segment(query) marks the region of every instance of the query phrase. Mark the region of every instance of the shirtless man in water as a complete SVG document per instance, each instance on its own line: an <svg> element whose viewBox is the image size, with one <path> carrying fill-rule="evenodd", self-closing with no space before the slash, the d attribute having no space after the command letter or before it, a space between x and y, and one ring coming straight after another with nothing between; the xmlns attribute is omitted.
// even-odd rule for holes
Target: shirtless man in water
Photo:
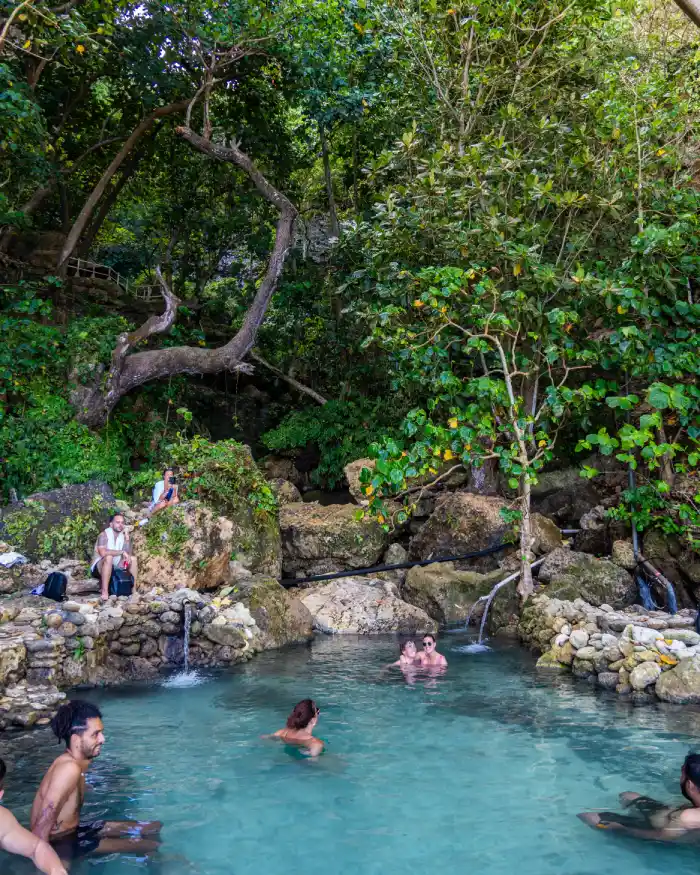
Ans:
<svg viewBox="0 0 700 875"><path fill-rule="evenodd" d="M52 845L62 859L67 860L88 854L133 853L146 854L159 848L159 841L145 840L143 836L157 834L162 826L159 822L145 823L133 821L79 823L85 792L85 775L93 759L99 756L105 739L101 713L93 704L75 699L61 706L51 723L55 736L66 743L66 751L53 762L42 781L33 804L31 814L31 829L36 836Z"/></svg>
<svg viewBox="0 0 700 875"><path fill-rule="evenodd" d="M444 656L436 651L436 641L434 636L430 633L426 633L423 637L423 650L417 654L416 663L423 667L447 667L448 663Z"/></svg>
<svg viewBox="0 0 700 875"><path fill-rule="evenodd" d="M56 853L47 842L41 840L20 825L14 816L6 808L0 807L0 848L11 854L22 856L31 859L37 869L46 875L68 875L64 866ZM4 780L6 772L5 764L0 758L0 801L4 794Z"/></svg>
<svg viewBox="0 0 700 875"><path fill-rule="evenodd" d="M278 738L286 743L298 746L310 756L317 757L324 749L324 742L313 736L313 730L317 724L320 710L312 699L305 699L297 704L287 719L285 728L276 732L267 738Z"/></svg>
<svg viewBox="0 0 700 875"><path fill-rule="evenodd" d="M672 842L700 842L700 754L688 754L681 770L680 787L682 793L691 804L686 806L672 807L636 793L627 792L620 795L621 804L632 814L619 814L611 812L599 812L579 814L578 817L593 828L611 830L645 839Z"/></svg>

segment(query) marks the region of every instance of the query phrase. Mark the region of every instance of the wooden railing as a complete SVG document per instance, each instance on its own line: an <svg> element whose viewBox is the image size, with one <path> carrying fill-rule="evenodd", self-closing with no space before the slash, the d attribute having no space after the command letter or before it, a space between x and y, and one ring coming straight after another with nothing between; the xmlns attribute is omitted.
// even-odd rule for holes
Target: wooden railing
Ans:
<svg viewBox="0 0 700 875"><path fill-rule="evenodd" d="M139 300L149 302L160 297L160 288L158 284L149 285L129 286L129 280L110 267L75 257L70 257L67 263L67 276L93 278L107 281L113 283L126 293L130 293Z"/></svg>

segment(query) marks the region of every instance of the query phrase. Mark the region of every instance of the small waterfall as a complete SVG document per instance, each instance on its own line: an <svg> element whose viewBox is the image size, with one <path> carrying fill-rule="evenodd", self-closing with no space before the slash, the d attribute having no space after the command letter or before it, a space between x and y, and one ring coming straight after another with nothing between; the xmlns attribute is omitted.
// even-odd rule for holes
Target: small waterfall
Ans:
<svg viewBox="0 0 700 875"><path fill-rule="evenodd" d="M520 570L496 584L487 597L484 611L481 622L478 643L482 644L484 633L485 632L489 609L498 591L507 584L517 579L520 575ZM531 564L531 570L537 567L543 562L545 557L544 557Z"/></svg>
<svg viewBox="0 0 700 875"><path fill-rule="evenodd" d="M183 643L184 665L184 670L185 674L189 674L189 658L190 636L192 617L192 607L189 602L184 604L184 636Z"/></svg>
<svg viewBox="0 0 700 875"><path fill-rule="evenodd" d="M645 609L651 611L656 609L657 607L652 597L650 587L646 580L641 575L637 575L636 579L642 603Z"/></svg>
<svg viewBox="0 0 700 875"><path fill-rule="evenodd" d="M487 596L481 596L473 603L466 617L464 625L464 629L468 630L472 615L479 604L484 601L489 597Z"/></svg>
<svg viewBox="0 0 700 875"><path fill-rule="evenodd" d="M676 614L678 611L677 599L673 585L669 580L665 580L665 586L667 594L667 609L670 614Z"/></svg>

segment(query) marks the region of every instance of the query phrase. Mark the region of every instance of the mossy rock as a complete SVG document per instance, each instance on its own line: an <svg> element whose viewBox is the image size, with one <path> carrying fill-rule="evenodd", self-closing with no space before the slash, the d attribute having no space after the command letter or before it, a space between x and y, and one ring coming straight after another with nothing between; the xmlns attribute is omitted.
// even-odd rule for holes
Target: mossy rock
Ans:
<svg viewBox="0 0 700 875"><path fill-rule="evenodd" d="M478 599L490 593L494 586L507 575L502 571L498 570L483 574L473 571L456 569L453 563L438 563L423 567L416 566L409 570L401 592L405 601L420 608L442 625L464 621ZM498 599L508 600L501 590L492 603L492 611Z"/></svg>
<svg viewBox="0 0 700 875"><path fill-rule="evenodd" d="M635 602L638 596L637 587L633 578L627 571L608 560L598 559L579 553L571 553L569 556L570 564L558 563L557 568L552 571L546 591L547 595L562 600L571 601L580 598L592 605L597 606L607 604L616 609L621 609L629 606ZM545 563L556 560L560 552L565 559L568 552L563 550L550 555Z"/></svg>
<svg viewBox="0 0 700 875"><path fill-rule="evenodd" d="M243 602L249 609L263 635L263 645L266 649L280 647L291 643L302 642L310 639L313 633L312 617L309 611L300 601L289 593L275 579L255 579L243 584L237 595L237 600Z"/></svg>
<svg viewBox="0 0 700 875"><path fill-rule="evenodd" d="M47 558L54 560L67 556L83 559L89 559L99 532L105 527L114 508L115 498L108 485L99 481L91 481L84 484L77 484L50 491L33 494L23 501L0 509L0 538L32 560Z"/></svg>

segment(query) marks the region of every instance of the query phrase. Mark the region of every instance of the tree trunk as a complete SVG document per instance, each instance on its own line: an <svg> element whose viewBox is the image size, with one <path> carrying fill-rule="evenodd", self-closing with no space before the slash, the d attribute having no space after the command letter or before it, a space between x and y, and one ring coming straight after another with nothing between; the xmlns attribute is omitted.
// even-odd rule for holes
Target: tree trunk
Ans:
<svg viewBox="0 0 700 875"><path fill-rule="evenodd" d="M700 28L700 0L675 0L676 4L688 17L696 26Z"/></svg>
<svg viewBox="0 0 700 875"><path fill-rule="evenodd" d="M331 233L335 238L340 238L340 229L334 195L329 153L326 133L324 125L319 122L319 129L321 145L323 166L330 220Z"/></svg>
<svg viewBox="0 0 700 875"><path fill-rule="evenodd" d="M521 572L517 590L522 603L532 594L534 588L531 565L534 558L532 550L533 541L531 511L531 488L526 475L521 476L521 510L522 516L520 528L520 552Z"/></svg>
<svg viewBox="0 0 700 875"><path fill-rule="evenodd" d="M270 301L276 289L292 240L297 211L294 205L263 176L248 156L234 145L229 148L215 144L184 127L178 127L175 132L197 149L215 159L234 163L245 171L265 199L279 210L275 240L265 275L247 312L241 327L234 337L224 346L214 349L194 347L174 347L128 354L135 345L152 334L168 331L174 322L176 307L172 302L176 300L159 270L158 276L166 303L166 312L160 317L152 317L136 333L120 335L112 355L110 370L103 383L101 374L93 387L79 387L72 395L78 421L94 428L103 426L119 399L133 389L147 382L181 373L206 374L247 369L242 361L253 346Z"/></svg>
<svg viewBox="0 0 700 875"><path fill-rule="evenodd" d="M140 122L125 142L104 173L88 197L79 215L73 225L68 235L59 259L59 267L63 265L73 253L84 230L93 212L109 183L141 137L150 129L157 119L173 114L187 108L191 101L189 99L170 104L156 110Z"/></svg>

